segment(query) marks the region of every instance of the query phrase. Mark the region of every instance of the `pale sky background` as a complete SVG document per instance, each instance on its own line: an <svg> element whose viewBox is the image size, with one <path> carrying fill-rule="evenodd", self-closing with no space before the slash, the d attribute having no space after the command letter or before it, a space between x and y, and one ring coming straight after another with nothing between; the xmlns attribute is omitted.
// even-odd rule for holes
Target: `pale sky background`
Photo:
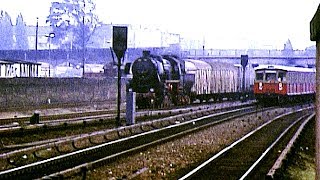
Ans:
<svg viewBox="0 0 320 180"><path fill-rule="evenodd" d="M164 30L175 33L179 33L183 37L201 40L205 45L206 48L236 49L258 48L267 49L282 49L285 42L290 39L294 49L303 49L316 43L310 41L310 29L309 24L319 5L319 0L93 0L96 4L96 12L100 20L105 23L122 24L131 24L154 25L159 26ZM36 17L39 17L39 23L44 25L46 18L49 14L49 9L53 0L0 0L0 9L7 11L15 24L16 15L21 12L27 25L36 25Z"/></svg>

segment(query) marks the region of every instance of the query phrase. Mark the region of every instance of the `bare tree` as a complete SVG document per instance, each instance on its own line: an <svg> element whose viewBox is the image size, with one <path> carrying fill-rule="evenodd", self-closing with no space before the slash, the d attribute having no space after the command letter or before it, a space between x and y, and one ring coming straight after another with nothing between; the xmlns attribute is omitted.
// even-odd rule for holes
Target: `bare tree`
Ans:
<svg viewBox="0 0 320 180"><path fill-rule="evenodd" d="M29 48L28 43L28 39L26 31L26 25L23 20L22 14L19 14L16 20L15 37L16 35L16 44L15 48L18 49L27 50Z"/></svg>
<svg viewBox="0 0 320 180"><path fill-rule="evenodd" d="M60 48L70 49L74 48L79 49L85 48L90 39L91 35L94 33L95 29L100 23L97 16L95 13L96 6L93 0L62 0L59 2L52 2L50 10L50 14L47 18L47 22L51 25L53 29L53 33L55 33L55 37L52 41L52 43L60 45Z"/></svg>
<svg viewBox="0 0 320 180"><path fill-rule="evenodd" d="M13 49L14 40L13 39L13 27L12 23L11 18L8 13L4 11L0 11L0 41L1 39L0 48L2 50L9 50Z"/></svg>

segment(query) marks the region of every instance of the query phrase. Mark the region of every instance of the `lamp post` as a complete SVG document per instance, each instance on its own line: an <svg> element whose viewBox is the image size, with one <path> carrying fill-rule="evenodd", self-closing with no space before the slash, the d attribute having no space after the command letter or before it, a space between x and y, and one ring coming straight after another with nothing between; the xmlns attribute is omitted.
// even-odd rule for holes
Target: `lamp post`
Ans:
<svg viewBox="0 0 320 180"><path fill-rule="evenodd" d="M85 74L85 18L83 15L82 20L82 55L83 65L83 69L82 78L84 78Z"/></svg>
<svg viewBox="0 0 320 180"><path fill-rule="evenodd" d="M51 42L53 37L54 39L55 35L54 33L50 33L47 35L45 36L49 38L49 50L48 55L49 53L48 57L49 61L49 78L50 76L50 71L51 57ZM55 62L55 66L57 66L57 62Z"/></svg>

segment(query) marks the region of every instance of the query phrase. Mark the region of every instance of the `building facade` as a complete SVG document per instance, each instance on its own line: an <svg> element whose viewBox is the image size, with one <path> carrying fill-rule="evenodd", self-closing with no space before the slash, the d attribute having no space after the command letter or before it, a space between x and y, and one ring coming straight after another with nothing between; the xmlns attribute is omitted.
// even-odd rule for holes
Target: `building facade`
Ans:
<svg viewBox="0 0 320 180"><path fill-rule="evenodd" d="M166 31L164 31L157 27L151 26L134 25L124 24L103 24L97 27L94 31L86 45L87 48L108 48L112 47L113 26L124 26L128 28L128 37L127 48L142 48L151 47L156 48L175 46L180 44L180 34L171 33ZM54 31L52 29L50 26L38 26L38 44L37 46L38 50L49 49L56 49L60 48L58 45L51 43L51 39L47 36ZM36 26L27 26L27 32L29 49L36 49ZM72 46L69 47L72 48Z"/></svg>
<svg viewBox="0 0 320 180"><path fill-rule="evenodd" d="M0 78L4 78L23 77L39 77L39 72L41 64L37 63L29 62L25 61L7 60L0 60Z"/></svg>

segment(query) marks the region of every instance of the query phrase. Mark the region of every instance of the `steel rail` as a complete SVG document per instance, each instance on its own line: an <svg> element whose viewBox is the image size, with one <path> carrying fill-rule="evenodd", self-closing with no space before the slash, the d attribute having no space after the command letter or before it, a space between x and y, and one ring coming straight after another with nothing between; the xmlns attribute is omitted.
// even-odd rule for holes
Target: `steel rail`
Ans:
<svg viewBox="0 0 320 180"><path fill-rule="evenodd" d="M235 146L248 138L261 129L278 119L286 116L291 114L292 113L300 112L304 110L310 109L311 108L307 108L303 109L300 109L294 112L290 112L280 115L276 117L272 120L265 123L247 134L220 151L204 162L180 178L178 179L180 180L184 180L192 178L194 176L215 160L220 157L227 152L235 147ZM253 167L249 169L251 170L255 167Z"/></svg>
<svg viewBox="0 0 320 180"><path fill-rule="evenodd" d="M123 143L127 145L135 139L142 138L140 139L145 139L151 135L155 135L156 133L161 134L159 133L177 133L181 130L178 131L179 128L189 129L192 127L205 125L208 123L202 122L209 118L218 117L226 114L225 111L224 113L212 114L197 118L193 120L184 122L177 124L171 125L167 127L159 129L156 129L138 134L125 138L120 139L110 142L80 150L48 159L30 164L15 168L0 172L0 179L4 179L12 177L16 175L20 176L24 174L30 175L30 172L37 172L41 174L41 169L45 169L53 165L56 165L60 163L69 162L73 160L77 160L79 164L84 163L79 157L85 157L98 152L100 154L110 147L114 147ZM250 107L248 108L243 108L239 110L234 110L227 113L236 113L246 111L254 110L256 108ZM59 172L63 169L58 169ZM165 134L166 137L169 134ZM35 174L32 175L32 179ZM105 157L105 155L102 156Z"/></svg>

